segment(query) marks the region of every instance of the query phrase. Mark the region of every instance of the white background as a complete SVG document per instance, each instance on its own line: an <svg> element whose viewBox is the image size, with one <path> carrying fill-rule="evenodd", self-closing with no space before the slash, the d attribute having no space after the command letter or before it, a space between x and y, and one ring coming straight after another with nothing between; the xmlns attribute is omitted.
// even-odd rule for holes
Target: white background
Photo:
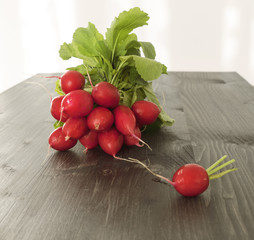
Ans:
<svg viewBox="0 0 254 240"><path fill-rule="evenodd" d="M59 47L64 42L71 43L73 31L78 27L86 27L89 21L95 24L99 31L104 34L115 16L124 10L128 10L132 7L138 6L150 15L149 25L136 30L139 40L153 42L157 53L156 59L166 65L169 71L236 71L252 84L254 84L254 0L138 0L94 0L90 1L84 0L0 0L0 92L37 73L50 72L63 72L67 67L74 66L81 62L74 60L63 61L58 54Z"/></svg>

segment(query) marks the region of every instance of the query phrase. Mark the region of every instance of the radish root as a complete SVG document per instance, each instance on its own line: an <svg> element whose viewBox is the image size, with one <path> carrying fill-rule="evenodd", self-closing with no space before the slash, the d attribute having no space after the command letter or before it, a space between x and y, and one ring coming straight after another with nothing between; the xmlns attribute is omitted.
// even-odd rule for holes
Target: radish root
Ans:
<svg viewBox="0 0 254 240"><path fill-rule="evenodd" d="M39 86L45 90L49 96L52 102L52 96L50 92L44 85L37 82L25 82L28 84L34 84Z"/></svg>
<svg viewBox="0 0 254 240"><path fill-rule="evenodd" d="M86 70L90 84L93 89L94 87L94 86L91 79L90 74L89 74L87 66L85 66L86 68Z"/></svg>
<svg viewBox="0 0 254 240"><path fill-rule="evenodd" d="M139 160L138 159L130 158L127 159L125 158L118 157L114 155L113 157L116 159L128 162L135 163L140 165L150 172L153 175L164 180L173 186L175 185L175 183L165 177L158 174L154 172L145 164Z"/></svg>
<svg viewBox="0 0 254 240"><path fill-rule="evenodd" d="M139 138L134 134L131 135L138 140L149 148L149 150L153 151L152 150L152 148L145 142L141 139Z"/></svg>

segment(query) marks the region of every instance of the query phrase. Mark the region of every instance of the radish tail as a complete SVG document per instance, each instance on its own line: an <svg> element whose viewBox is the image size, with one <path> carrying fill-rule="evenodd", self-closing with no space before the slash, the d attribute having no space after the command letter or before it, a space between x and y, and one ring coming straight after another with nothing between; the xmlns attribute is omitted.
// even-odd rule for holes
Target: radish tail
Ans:
<svg viewBox="0 0 254 240"><path fill-rule="evenodd" d="M136 146L141 147L145 146L144 145L142 142L142 144L138 143L137 142Z"/></svg>
<svg viewBox="0 0 254 240"><path fill-rule="evenodd" d="M145 164L137 159L131 158L126 159L126 158L117 157L116 155L113 155L114 158L119 160L128 161L126 162L136 163L142 166L147 170L153 175L164 180L173 186L175 185L175 183L165 177L162 176L154 172Z"/></svg>
<svg viewBox="0 0 254 240"><path fill-rule="evenodd" d="M39 86L45 90L49 96L52 102L52 96L50 92L44 85L37 82L25 82L29 84L34 84Z"/></svg>
<svg viewBox="0 0 254 240"><path fill-rule="evenodd" d="M152 149L148 144L138 137L137 137L134 133L130 135L132 136L138 140L145 145L152 151Z"/></svg>
<svg viewBox="0 0 254 240"><path fill-rule="evenodd" d="M87 66L85 66L86 68L86 70L90 84L93 89L94 87L94 86L91 80L90 74L89 74Z"/></svg>
<svg viewBox="0 0 254 240"><path fill-rule="evenodd" d="M65 137L65 141L67 141L71 138L68 136L67 136Z"/></svg>

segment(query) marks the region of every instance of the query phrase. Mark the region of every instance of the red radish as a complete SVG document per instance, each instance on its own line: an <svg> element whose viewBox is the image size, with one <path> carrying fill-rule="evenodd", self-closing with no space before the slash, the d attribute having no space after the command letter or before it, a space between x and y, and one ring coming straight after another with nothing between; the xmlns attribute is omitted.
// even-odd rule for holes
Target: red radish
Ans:
<svg viewBox="0 0 254 240"><path fill-rule="evenodd" d="M66 94L62 101L62 111L72 117L83 117L87 115L92 111L93 107L93 100L91 95L87 92L83 90L75 90L71 92L67 94Z"/></svg>
<svg viewBox="0 0 254 240"><path fill-rule="evenodd" d="M88 115L87 120L87 121L89 129L98 131L102 131L110 129L114 122L114 117L111 111L108 109L104 107L97 107L92 110L92 112Z"/></svg>
<svg viewBox="0 0 254 240"><path fill-rule="evenodd" d="M230 172L237 170L237 168L228 169L218 173L214 174L231 163L235 162L235 158L221 165L219 165L222 161L226 159L227 156L225 155L209 167L210 168L205 169L201 166L197 164L192 163L190 164L186 164L179 168L175 173L173 177L173 181L170 180L158 174L153 172L149 167L140 161L136 159L131 158L127 159L119 158L117 159L126 161L140 164L155 176L165 181L173 186L178 192L184 196L189 197L193 197L198 195L202 193L207 189L209 185L209 181L213 179L219 178Z"/></svg>
<svg viewBox="0 0 254 240"><path fill-rule="evenodd" d="M60 117L62 122L64 122L70 117L65 113L63 112L61 117L61 106L62 98L63 100L64 96L56 96L58 97L53 98L51 102L51 105L50 110L52 115L56 120L60 121Z"/></svg>
<svg viewBox="0 0 254 240"><path fill-rule="evenodd" d="M140 144L138 139L133 137L132 135L124 135L124 144L128 146L132 146L135 145L139 147L140 147L144 146ZM139 138L141 138L141 132L138 126L136 126L134 130L134 134Z"/></svg>
<svg viewBox="0 0 254 240"><path fill-rule="evenodd" d="M115 125L117 130L124 135L130 135L134 138L135 138L139 141L148 146L149 149L151 150L151 149L148 144L147 144L137 136L135 135L134 130L136 126L136 119L134 114L130 108L126 106L122 105L120 105L113 110L113 111L115 119Z"/></svg>
<svg viewBox="0 0 254 240"><path fill-rule="evenodd" d="M132 106L132 110L134 113L138 123L141 125L148 125L154 123L161 111L158 107L157 105L152 102L147 101L143 100L139 100L141 101L136 101Z"/></svg>
<svg viewBox="0 0 254 240"><path fill-rule="evenodd" d="M60 78L60 83L62 91L66 94L74 90L83 89L83 88L85 85L85 79L83 75L79 72L78 71L70 70L63 74Z"/></svg>
<svg viewBox="0 0 254 240"><path fill-rule="evenodd" d="M63 133L66 135L66 140L70 138L77 139L81 138L84 135L88 132L87 119L83 117L84 118L69 118L65 123L62 128Z"/></svg>
<svg viewBox="0 0 254 240"><path fill-rule="evenodd" d="M175 189L181 194L185 196L191 197L192 196L196 196L202 193L208 188L209 184L209 177L207 172L206 169L201 166L197 164L186 164L178 169L175 173L173 177L173 181Z"/></svg>
<svg viewBox="0 0 254 240"><path fill-rule="evenodd" d="M106 131L100 132L98 134L98 140L99 144L103 151L112 156L117 159L116 155L122 147L124 139L123 140L123 135L116 130L115 127L112 127L112 128Z"/></svg>
<svg viewBox="0 0 254 240"><path fill-rule="evenodd" d="M100 82L94 86L92 92L92 96L94 100L94 102L101 106L111 108L118 106L120 99L120 95L118 89L113 85L108 82Z"/></svg>
<svg viewBox="0 0 254 240"><path fill-rule="evenodd" d="M49 142L50 147L56 150L61 151L65 151L75 146L78 140L72 139L65 140L66 135L62 132L62 127L56 129L50 134L48 142Z"/></svg>
<svg viewBox="0 0 254 240"><path fill-rule="evenodd" d="M90 131L79 139L80 143L85 147L85 151L89 150L87 149L92 149L96 147L98 144L98 132L93 130L90 130Z"/></svg>

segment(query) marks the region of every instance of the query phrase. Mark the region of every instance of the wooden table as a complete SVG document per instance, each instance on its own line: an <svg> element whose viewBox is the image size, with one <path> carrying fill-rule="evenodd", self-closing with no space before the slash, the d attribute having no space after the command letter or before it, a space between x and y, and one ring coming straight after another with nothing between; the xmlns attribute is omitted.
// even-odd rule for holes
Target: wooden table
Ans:
<svg viewBox="0 0 254 240"><path fill-rule="evenodd" d="M253 239L254 233L254 88L235 72L219 73L171 72L158 80L154 87L161 103L165 95L164 109L177 121L172 127L167 127L144 138L152 148L152 153L147 148L127 147L118 154L124 157L135 157L143 161L149 159L152 170L171 179L174 171L185 163L195 162L205 167L209 166L224 154L228 155L228 159L235 158L238 171L229 174L217 180L212 180L207 191L195 198L182 197L170 186L154 181L154 176L138 165L131 163L115 160L98 149L85 154L81 145L75 146L72 151L58 152L51 150L48 155L48 137L53 128L54 121L49 112L50 99L43 89L34 84L29 84L25 81L6 91L0 95L0 240L23 239L35 240L66 239L110 240L181 239ZM37 75L26 81L42 83L54 94L55 80L43 78Z"/></svg>

